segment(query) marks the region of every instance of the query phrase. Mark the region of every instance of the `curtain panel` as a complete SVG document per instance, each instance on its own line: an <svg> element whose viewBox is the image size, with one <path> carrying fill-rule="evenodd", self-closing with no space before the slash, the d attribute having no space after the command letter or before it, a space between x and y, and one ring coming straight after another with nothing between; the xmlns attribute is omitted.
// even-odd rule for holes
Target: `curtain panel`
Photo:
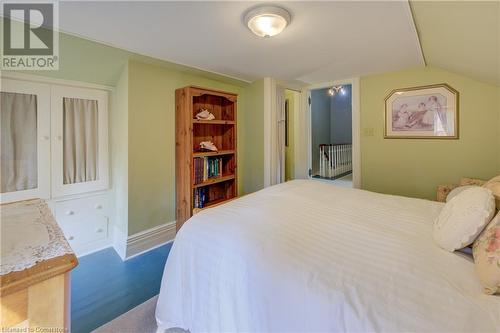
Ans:
<svg viewBox="0 0 500 333"><path fill-rule="evenodd" d="M4 193L26 190L37 188L38 184L37 173L38 166L37 161L37 95L3 92L0 93L1 131L0 139L1 153L1 168L0 191Z"/></svg>
<svg viewBox="0 0 500 333"><path fill-rule="evenodd" d="M64 130L63 137L63 178L64 184L69 184L93 181L98 180L98 104L96 100L90 100L75 98L63 98L63 126Z"/></svg>

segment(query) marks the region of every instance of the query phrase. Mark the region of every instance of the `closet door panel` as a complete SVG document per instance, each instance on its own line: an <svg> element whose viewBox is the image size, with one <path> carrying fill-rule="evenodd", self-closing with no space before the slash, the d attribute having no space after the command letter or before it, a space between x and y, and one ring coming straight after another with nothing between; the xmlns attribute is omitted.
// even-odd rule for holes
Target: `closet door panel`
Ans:
<svg viewBox="0 0 500 333"><path fill-rule="evenodd" d="M0 202L8 202L37 198L50 199L50 86L45 84L31 82L27 81L2 78L1 82L0 97L0 123L1 127L0 144L1 165L0 180Z"/></svg>
<svg viewBox="0 0 500 333"><path fill-rule="evenodd" d="M108 99L107 92L99 90L58 86L52 86L52 163L53 193L54 197L108 189Z"/></svg>

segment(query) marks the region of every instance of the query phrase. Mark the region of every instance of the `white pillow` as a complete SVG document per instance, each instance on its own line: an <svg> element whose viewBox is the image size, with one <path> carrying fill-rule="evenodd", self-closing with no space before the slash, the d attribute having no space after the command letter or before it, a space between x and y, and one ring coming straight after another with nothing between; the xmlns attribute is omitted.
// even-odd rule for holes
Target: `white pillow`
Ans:
<svg viewBox="0 0 500 333"><path fill-rule="evenodd" d="M446 202L449 202L452 198L456 196L465 190L472 188L477 187L476 185L464 185L466 186L461 186L457 187L450 191L446 198Z"/></svg>
<svg viewBox="0 0 500 333"><path fill-rule="evenodd" d="M474 187L463 191L446 203L440 214L434 223L433 232L433 237L436 243L445 250L452 252L472 244L476 238L490 221L495 213L495 201L492 192L488 189L480 187Z"/></svg>

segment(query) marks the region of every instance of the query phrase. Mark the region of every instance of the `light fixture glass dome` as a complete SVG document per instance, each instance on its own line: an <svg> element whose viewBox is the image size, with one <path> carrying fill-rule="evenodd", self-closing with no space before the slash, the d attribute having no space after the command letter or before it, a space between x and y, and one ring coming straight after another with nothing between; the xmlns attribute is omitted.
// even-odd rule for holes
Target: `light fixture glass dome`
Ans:
<svg viewBox="0 0 500 333"><path fill-rule="evenodd" d="M263 7L258 7L248 12L245 17L245 23L252 32L258 36L263 37L272 37L282 32L290 22L291 18L289 12L282 8L271 6L265 6Z"/></svg>

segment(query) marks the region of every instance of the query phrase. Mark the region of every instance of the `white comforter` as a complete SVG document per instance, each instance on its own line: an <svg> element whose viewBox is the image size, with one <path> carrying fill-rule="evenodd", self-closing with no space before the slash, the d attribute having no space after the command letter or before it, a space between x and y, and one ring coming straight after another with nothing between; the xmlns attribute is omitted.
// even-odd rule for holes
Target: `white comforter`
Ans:
<svg viewBox="0 0 500 333"><path fill-rule="evenodd" d="M484 295L475 275L473 263L462 254L445 252L433 243L431 233L432 223L442 207L440 203L343 188L319 181L293 181L266 189L196 215L183 226L177 236L167 261L156 313L159 328L181 327L192 332L327 332L404 332L459 332L500 332L500 297Z"/></svg>

